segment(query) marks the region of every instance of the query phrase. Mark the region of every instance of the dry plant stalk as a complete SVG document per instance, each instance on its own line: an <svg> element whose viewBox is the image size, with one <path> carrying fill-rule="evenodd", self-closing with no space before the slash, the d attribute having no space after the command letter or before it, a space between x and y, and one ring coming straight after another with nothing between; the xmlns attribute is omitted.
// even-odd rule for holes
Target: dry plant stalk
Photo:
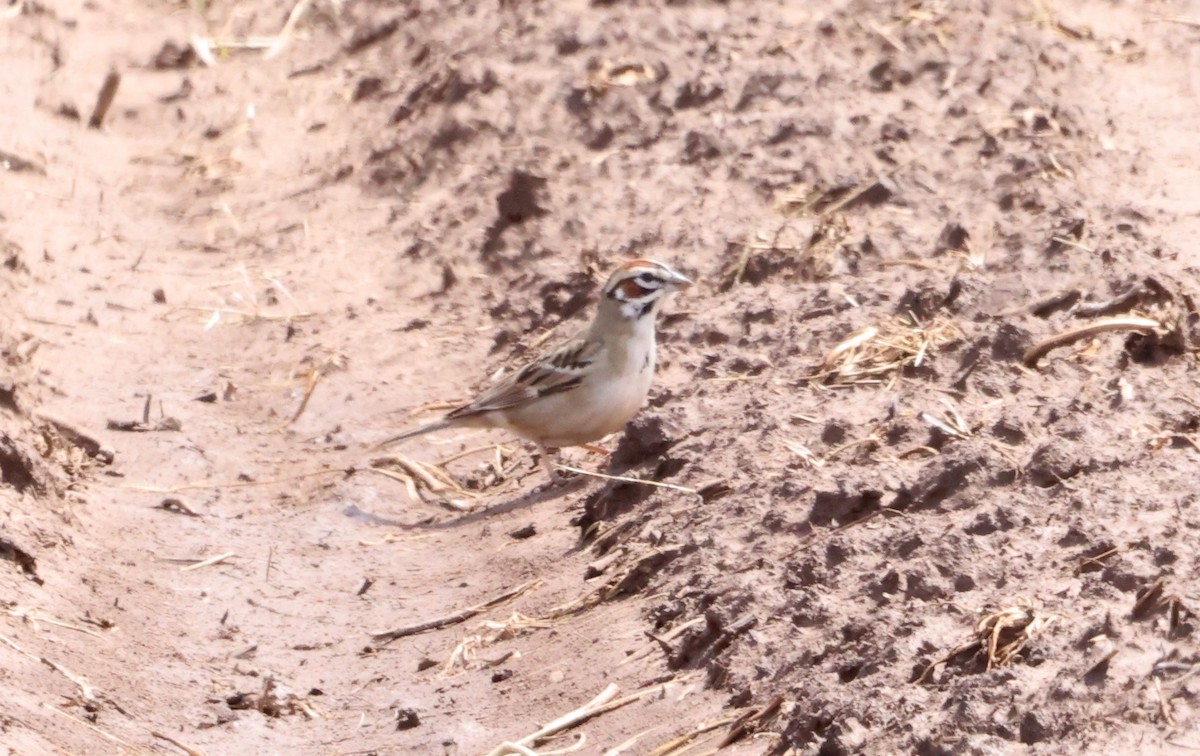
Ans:
<svg viewBox="0 0 1200 756"><path fill-rule="evenodd" d="M1038 611L1028 601L1020 600L1016 605L987 614L977 624L973 638L927 666L915 682L920 685L926 681L935 668L956 659L977 657L980 653L984 654L986 671L1005 666L1018 660L1022 652L1033 638L1045 630L1056 620L1056 616Z"/></svg>
<svg viewBox="0 0 1200 756"><path fill-rule="evenodd" d="M1169 330L1168 325L1158 319L1135 316L1123 317L1103 318L1083 326L1073 328L1045 339L1026 350L1021 361L1027 367L1036 368L1040 359L1054 349L1068 345L1080 340L1108 332L1127 331L1148 332L1166 334Z"/></svg>
<svg viewBox="0 0 1200 756"><path fill-rule="evenodd" d="M462 622L480 613L519 596L536 586L540 584L540 580L535 579L521 584L498 595L482 603L472 606L450 615L429 620L388 631L372 633L372 640L380 645L388 643L397 639Z"/></svg>
<svg viewBox="0 0 1200 756"><path fill-rule="evenodd" d="M421 490L427 491L456 511L469 511L472 506L468 500L474 495L465 489L447 472L438 466L421 462L398 453L391 453L386 457L372 461L367 470L399 481L405 485L406 491L413 501L422 502ZM393 463L395 468L384 466Z"/></svg>
<svg viewBox="0 0 1200 756"><path fill-rule="evenodd" d="M530 617L514 611L507 620L501 622L489 620L481 622L476 633L465 637L456 645L442 668L443 673L448 674L460 666L465 669L469 663L475 660L479 650L497 642L514 638L526 630L547 628L552 626L551 622L544 619ZM487 666L494 666L489 661Z"/></svg>
<svg viewBox="0 0 1200 756"><path fill-rule="evenodd" d="M505 742L488 752L486 756L504 756L508 754L519 754L523 756L538 753L531 749L540 741L571 728L585 721L622 707L651 695L664 693L668 687L677 681L673 680L660 684L652 685L613 701L619 690L618 685L610 684L600 694L583 706L559 717L537 731L518 740Z"/></svg>
<svg viewBox="0 0 1200 756"><path fill-rule="evenodd" d="M1033 637L1053 623L1055 617L1039 613L1026 603L1022 602L1016 606L1003 609L988 615L981 619L976 630L979 641L987 651L987 670L1004 666L1015 660Z"/></svg>
<svg viewBox="0 0 1200 756"><path fill-rule="evenodd" d="M818 372L809 377L835 385L848 385L877 381L883 376L909 366L920 366L943 345L961 337L962 331L946 318L938 316L925 325L912 316L887 324L864 328L840 343L830 351Z"/></svg>

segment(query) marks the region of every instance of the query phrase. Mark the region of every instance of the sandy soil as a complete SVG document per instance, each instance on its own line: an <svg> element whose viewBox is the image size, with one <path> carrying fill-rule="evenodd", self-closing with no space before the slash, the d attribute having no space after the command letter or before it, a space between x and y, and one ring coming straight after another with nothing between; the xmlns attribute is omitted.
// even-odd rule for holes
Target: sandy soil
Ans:
<svg viewBox="0 0 1200 756"><path fill-rule="evenodd" d="M622 702L530 748L583 753L1172 753L1200 749L1197 361L1200 7L1196 2L430 2L301 2L221 3L25 0L0 6L0 355L0 753L478 754L523 737L606 692ZM498 433L441 433L398 448L423 474L367 447L469 395L493 372L588 318L599 281L618 260L660 256L701 280L661 321L662 365L649 405L603 457L569 451L571 465L676 485L676 489L587 477L548 491L529 449ZM99 129L87 125L108 70L121 81ZM280 34L287 44L269 54L229 42ZM1109 326L1032 353L1042 340L1097 324Z"/></svg>

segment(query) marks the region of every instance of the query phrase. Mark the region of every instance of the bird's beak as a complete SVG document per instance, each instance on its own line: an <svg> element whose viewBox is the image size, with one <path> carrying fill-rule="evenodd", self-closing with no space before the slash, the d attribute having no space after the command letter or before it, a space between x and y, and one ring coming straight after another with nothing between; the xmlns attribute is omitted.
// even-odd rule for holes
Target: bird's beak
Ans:
<svg viewBox="0 0 1200 756"><path fill-rule="evenodd" d="M677 272L674 272L674 276L671 281L672 290L677 291L685 290L695 283L689 278Z"/></svg>

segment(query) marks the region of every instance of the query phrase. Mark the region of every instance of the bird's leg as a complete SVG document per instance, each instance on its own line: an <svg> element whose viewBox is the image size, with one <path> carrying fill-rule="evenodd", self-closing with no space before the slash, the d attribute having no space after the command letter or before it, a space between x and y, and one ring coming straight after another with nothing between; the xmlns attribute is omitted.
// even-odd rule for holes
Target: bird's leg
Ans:
<svg viewBox="0 0 1200 756"><path fill-rule="evenodd" d="M552 460L557 450L549 448L539 443L537 445L539 452L540 463L549 476L552 485L558 485L566 482L565 477L556 469Z"/></svg>

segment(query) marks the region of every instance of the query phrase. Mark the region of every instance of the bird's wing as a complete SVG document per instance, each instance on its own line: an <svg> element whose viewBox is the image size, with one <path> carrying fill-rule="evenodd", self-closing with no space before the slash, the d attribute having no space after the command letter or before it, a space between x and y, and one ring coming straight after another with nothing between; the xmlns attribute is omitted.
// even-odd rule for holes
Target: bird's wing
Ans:
<svg viewBox="0 0 1200 756"><path fill-rule="evenodd" d="M514 373L509 374L487 389L475 400L448 413L446 419L450 420L465 418L488 412L506 409L549 395L573 389L581 383L589 367L599 355L602 345L579 334L574 338L543 354Z"/></svg>

